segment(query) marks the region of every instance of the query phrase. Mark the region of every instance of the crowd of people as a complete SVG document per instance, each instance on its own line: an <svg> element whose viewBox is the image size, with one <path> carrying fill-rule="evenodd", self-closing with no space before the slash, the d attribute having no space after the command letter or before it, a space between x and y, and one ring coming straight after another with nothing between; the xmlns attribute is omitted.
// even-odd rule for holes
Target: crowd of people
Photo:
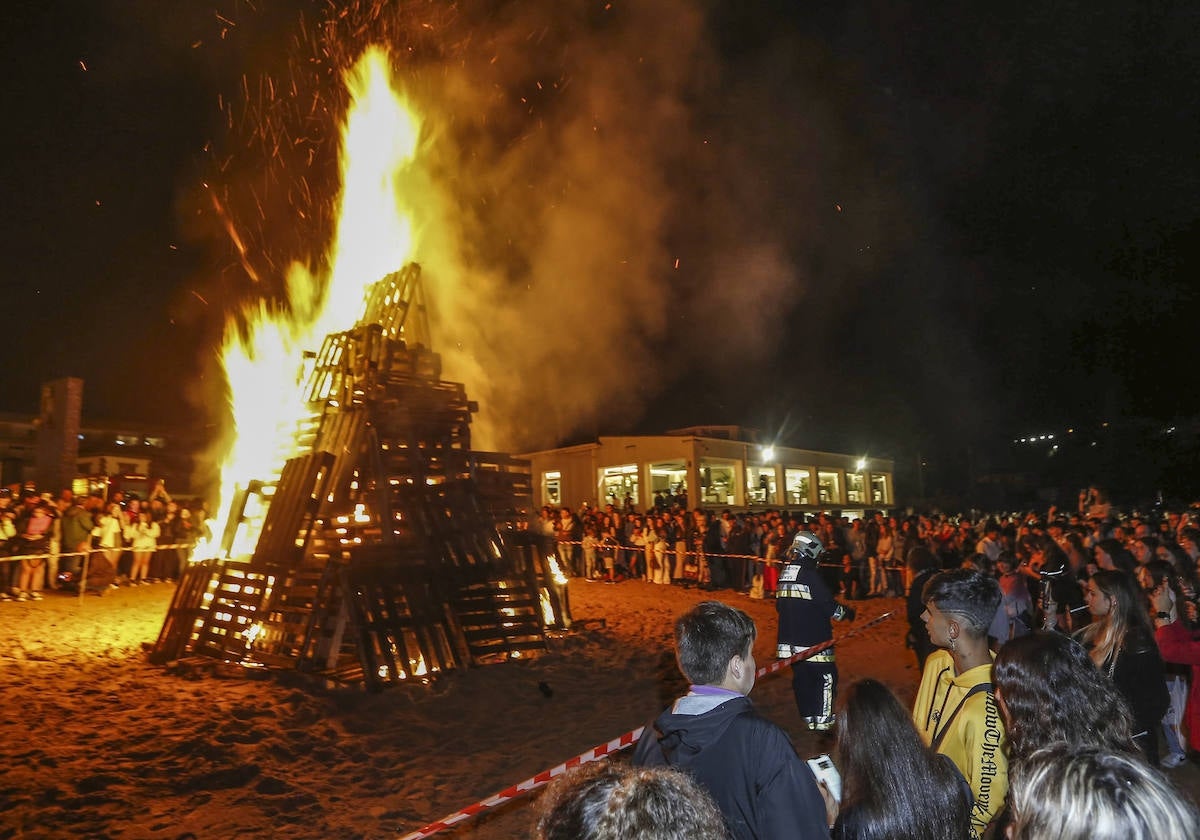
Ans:
<svg viewBox="0 0 1200 840"><path fill-rule="evenodd" d="M537 527L568 573L587 580L641 580L774 595L780 615L779 657L793 657L832 635L829 620L854 617L845 601L888 595L908 598L909 641L923 676L910 710L885 686L869 678L852 684L830 709L838 678L834 661L793 663L797 704L809 728L823 730L836 719L832 760L840 785L829 784L796 755L783 731L756 713L747 696L754 685L753 622L744 612L717 601L703 602L676 624L676 660L692 686L645 730L632 762L606 790L627 789L626 794L572 814L654 824L642 833L614 835L586 818L572 823L572 837L679 837L649 812L629 815L667 790L717 808L725 823L724 833L696 828L691 836L746 838L803 837L870 838L1189 838L1200 836L1196 807L1165 773L1191 759L1200 760L1200 633L1197 611L1200 510L1121 516L1094 490L1081 494L1079 510L967 517L872 515L867 521L774 512L711 515L703 511L543 510ZM552 839L557 809L578 807L570 777L548 799L536 836ZM799 689L815 677L826 690ZM591 776L579 783L594 794L598 788Z"/></svg>
<svg viewBox="0 0 1200 840"><path fill-rule="evenodd" d="M191 507L172 498L160 482L145 499L129 498L119 490L106 497L96 494L80 497L66 489L56 495L39 491L32 483L0 488L0 601L41 601L46 590L84 588L101 596L111 588L176 581L205 526L207 515L202 506Z"/></svg>
<svg viewBox="0 0 1200 840"><path fill-rule="evenodd" d="M675 655L690 689L645 728L630 765L608 762L568 774L544 796L534 833L541 840L564 838L838 838L1059 839L1200 836L1196 807L1165 773L1200 755L1200 509L1120 515L1093 489L1081 494L1078 509L970 516L873 514L860 518L778 511L714 513L665 501L642 513L626 507L543 508L530 530L568 575L591 582L632 580L774 597L779 616L777 656L791 660L797 709L808 728L832 733L831 754L815 764L800 759L785 731L759 714L749 699L756 677L754 622L745 612L714 599L695 606L675 622ZM0 600L38 600L44 590L79 585L96 592L178 578L207 517L171 498L160 484L144 499L44 494L24 485L0 490ZM860 679L838 696L831 621L855 619L851 602L878 596L907 599L908 640L923 675L911 710L875 679Z"/></svg>
<svg viewBox="0 0 1200 840"><path fill-rule="evenodd" d="M760 587L767 593L774 592L783 553L800 530L815 532L839 558L844 555L844 572L839 575L854 598L900 594L903 585L902 564L903 537L893 540L892 529L899 530L894 517L890 522L879 513L868 523L820 513L811 516L774 510L750 513L720 512L663 505L642 512L608 503L602 510L585 504L580 509L543 507L531 529L549 551L555 551L566 575L614 583L636 578L657 584L675 584L749 592Z"/></svg>
<svg viewBox="0 0 1200 840"><path fill-rule="evenodd" d="M1194 804L1151 764L1138 744L1135 716L1109 674L1097 667L1086 644L1057 630L1040 630L1009 640L992 652L986 631L1002 597L994 580L974 568L939 572L931 582L926 616L939 654L930 657L913 710L906 709L888 687L868 677L852 684L842 697L831 774L829 758L801 761L784 731L758 714L748 696L755 683L754 621L742 611L718 601L703 602L679 618L675 630L677 664L691 683L688 691L646 727L629 766L612 761L571 772L552 785L542 801L533 834L535 840L652 838L656 840L772 838L813 838L913 840L993 837L1014 840L1127 840L1132 837L1189 840L1200 833L1200 818Z"/></svg>

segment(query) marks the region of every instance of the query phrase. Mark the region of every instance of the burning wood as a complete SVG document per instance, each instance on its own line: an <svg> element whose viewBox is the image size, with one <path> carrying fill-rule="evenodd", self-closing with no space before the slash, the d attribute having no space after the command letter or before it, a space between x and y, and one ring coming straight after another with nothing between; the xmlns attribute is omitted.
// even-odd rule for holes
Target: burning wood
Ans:
<svg viewBox="0 0 1200 840"><path fill-rule="evenodd" d="M329 280L322 293L304 271L292 276L290 305L275 313L263 306L252 324L229 334L224 357L239 440L221 479L226 516L214 539L183 578L152 656L160 662L195 654L248 664L293 668L375 688L471 663L507 658L544 648L546 624L568 625L565 596L516 526L530 499L528 466L502 455L470 450L470 417L477 409L461 384L441 380L441 357L433 353L419 266L411 260L412 225L397 203L395 175L415 153L420 124L391 90L386 55L371 49L346 77L354 102L344 133L341 209ZM560 608L543 618L539 575ZM319 351L300 355L320 340Z"/></svg>
<svg viewBox="0 0 1200 840"><path fill-rule="evenodd" d="M303 392L310 419L295 431L301 454L287 460L278 480L253 482L235 500L222 541L222 557L194 565L183 580L154 653L161 662L192 652L240 662L289 667L375 687L451 668L544 648L544 626L569 624L560 582L521 538L518 521L529 502L529 477L524 464L500 455L470 450L470 418L475 408L461 384L442 381L440 357L420 342L428 338L419 268L412 264L371 287L363 318L350 330L329 335L314 359ZM236 548L244 531L260 532L250 557L236 556ZM540 572L545 569L556 609L543 616Z"/></svg>

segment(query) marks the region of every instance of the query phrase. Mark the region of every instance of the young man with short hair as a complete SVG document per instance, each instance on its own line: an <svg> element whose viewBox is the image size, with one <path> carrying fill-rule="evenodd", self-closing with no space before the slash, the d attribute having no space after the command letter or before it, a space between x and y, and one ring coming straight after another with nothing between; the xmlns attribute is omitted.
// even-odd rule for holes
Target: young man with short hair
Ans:
<svg viewBox="0 0 1200 840"><path fill-rule="evenodd" d="M915 725L928 745L952 760L966 779L974 797L971 819L973 837L979 838L1002 808L1008 784L1007 761L1004 752L1005 731L992 684L992 658L987 633L1003 596L995 578L972 569L957 569L937 574L925 584L922 595L926 609L921 616L928 629L930 640L939 649L928 657L912 714Z"/></svg>
<svg viewBox="0 0 1200 840"><path fill-rule="evenodd" d="M679 668L692 684L690 690L644 730L633 757L634 766L668 765L687 772L711 794L736 840L804 840L829 837L826 806L811 770L801 761L784 731L758 714L747 696L755 682L756 666L752 649L757 634L753 620L742 611L717 601L705 601L680 617L675 624L676 655Z"/></svg>

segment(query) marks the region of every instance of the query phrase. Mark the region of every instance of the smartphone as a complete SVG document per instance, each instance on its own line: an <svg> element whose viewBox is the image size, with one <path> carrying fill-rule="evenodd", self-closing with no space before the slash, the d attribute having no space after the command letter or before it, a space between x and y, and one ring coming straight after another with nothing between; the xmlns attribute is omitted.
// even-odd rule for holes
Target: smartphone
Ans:
<svg viewBox="0 0 1200 840"><path fill-rule="evenodd" d="M837 801L840 802L841 796L841 777L828 754L822 755L806 760L818 782L823 782Z"/></svg>

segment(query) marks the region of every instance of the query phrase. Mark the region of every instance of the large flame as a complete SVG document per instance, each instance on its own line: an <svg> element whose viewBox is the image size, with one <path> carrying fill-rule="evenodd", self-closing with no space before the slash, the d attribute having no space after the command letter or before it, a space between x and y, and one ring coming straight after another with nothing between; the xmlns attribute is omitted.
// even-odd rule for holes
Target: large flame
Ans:
<svg viewBox="0 0 1200 840"><path fill-rule="evenodd" d="M300 264L293 265L288 277L286 305L273 309L263 304L232 318L220 354L228 385L234 438L221 470L221 493L214 510L219 518L210 524L215 544L226 530L229 502L253 480L268 481L277 478L284 461L296 454L297 430L311 410L301 398L303 352L317 350L327 334L352 328L363 312L365 288L413 259L413 226L397 182L416 154L421 123L393 86L388 55L379 47L370 47L343 76L351 101L342 131L340 150L341 193L338 199L337 228L328 261L329 276L317 276ZM250 554L259 536L253 514L238 529L231 556ZM198 547L197 559L216 555L216 544Z"/></svg>

